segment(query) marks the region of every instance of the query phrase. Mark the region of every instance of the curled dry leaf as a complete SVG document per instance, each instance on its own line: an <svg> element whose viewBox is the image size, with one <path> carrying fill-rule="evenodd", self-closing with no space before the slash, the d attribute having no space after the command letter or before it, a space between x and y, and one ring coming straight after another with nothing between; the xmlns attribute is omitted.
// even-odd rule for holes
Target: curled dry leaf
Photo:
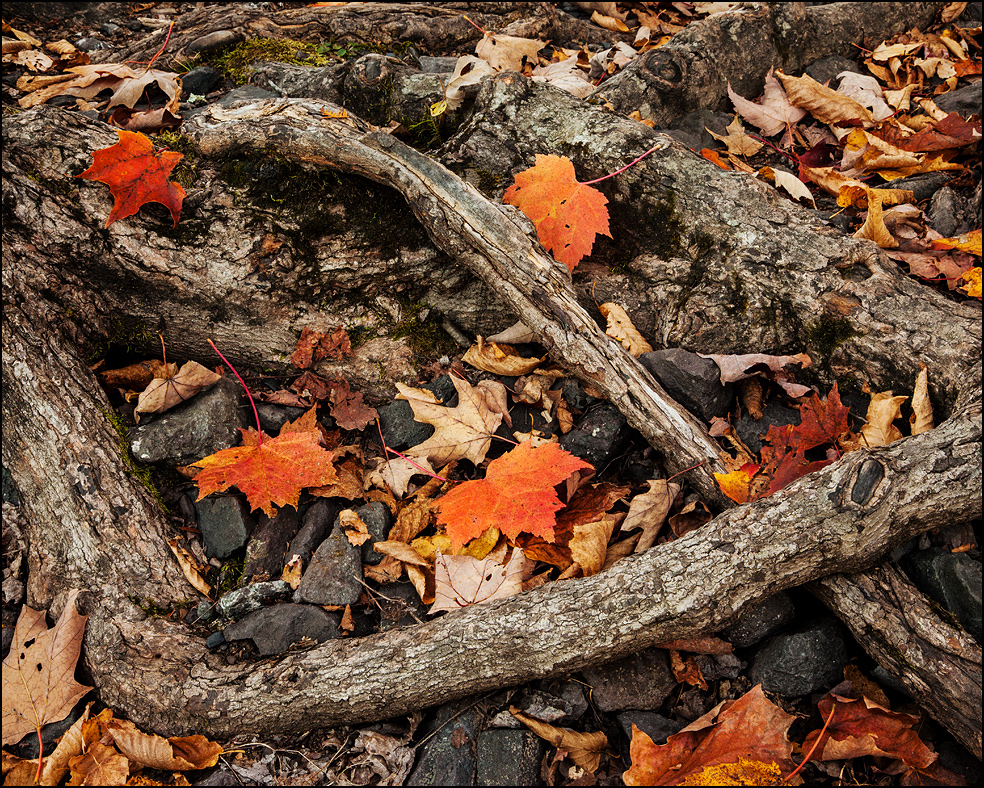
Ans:
<svg viewBox="0 0 984 788"><path fill-rule="evenodd" d="M495 374L516 377L527 374L537 367L544 359L522 357L515 348L508 345L488 342L479 335L476 344L469 348L462 357L462 361L482 370Z"/></svg>
<svg viewBox="0 0 984 788"><path fill-rule="evenodd" d="M497 35L486 33L476 46L476 55L484 60L496 71L522 71L525 62L536 65L538 52L545 46L545 42L537 40L507 35Z"/></svg>
<svg viewBox="0 0 984 788"><path fill-rule="evenodd" d="M414 475L423 474L433 475L435 472L426 458L419 458L411 460L403 457L396 457L382 460L366 475L365 486L387 487L396 499L402 499L405 495L411 479Z"/></svg>
<svg viewBox="0 0 984 788"><path fill-rule="evenodd" d="M451 79L445 87L444 100L448 109L453 111L459 108L467 94L466 88L478 85L483 77L497 73L495 69L484 60L469 54L458 58Z"/></svg>
<svg viewBox="0 0 984 788"><path fill-rule="evenodd" d="M623 346L633 357L637 357L646 352L652 352L653 348L642 336L635 327L628 315L622 307L614 303L606 303L599 306L601 313L607 320L606 334L619 341Z"/></svg>
<svg viewBox="0 0 984 788"><path fill-rule="evenodd" d="M168 544L178 563L185 577L192 586L207 598L211 598L211 588L201 574L208 567L202 567L199 563L188 551L181 547L177 538L168 539Z"/></svg>
<svg viewBox="0 0 984 788"><path fill-rule="evenodd" d="M360 546L371 538L365 523L355 511L350 509L345 509L339 513L338 518L346 537L351 544L355 546Z"/></svg>
<svg viewBox="0 0 984 788"><path fill-rule="evenodd" d="M510 713L540 737L559 749L566 750L572 761L581 768L593 773L599 768L601 755L605 752L608 746L608 741L604 732L580 733L569 729L556 727L533 717L510 705Z"/></svg>
<svg viewBox="0 0 984 788"><path fill-rule="evenodd" d="M572 560L580 565L584 578L596 574L602 570L606 562L608 543L621 515L607 515L598 521L573 526L574 532L569 544Z"/></svg>
<svg viewBox="0 0 984 788"><path fill-rule="evenodd" d="M156 376L139 396L137 406L134 412L135 420L138 424L142 413L161 413L191 398L201 391L211 386L220 379L221 375L210 370L195 361L187 361L180 369L173 363L165 365L164 374Z"/></svg>
<svg viewBox="0 0 984 788"><path fill-rule="evenodd" d="M120 721L110 727L114 742L121 752L133 763L152 768L170 771L183 771L205 769L215 765L222 750L221 746L201 735L165 739L159 736L142 732L132 725Z"/></svg>
<svg viewBox="0 0 984 788"><path fill-rule="evenodd" d="M733 91L729 83L727 88L729 96L739 114L747 121L761 130L765 136L772 136L797 123L805 117L805 111L794 106L790 102L782 86L773 74L771 67L765 79L762 101L758 104L742 97ZM732 131L730 125L727 130Z"/></svg>
<svg viewBox="0 0 984 788"><path fill-rule="evenodd" d="M628 514L622 524L621 531L626 533L637 528L642 528L642 534L635 548L637 554L652 547L660 530L665 522L673 503L682 488L677 484L658 479L648 481L649 490L636 496L630 501Z"/></svg>
<svg viewBox="0 0 984 788"><path fill-rule="evenodd" d="M508 328L492 336L488 337L487 341L492 342L510 344L523 344L537 341L537 335L535 334L521 322L517 322Z"/></svg>
<svg viewBox="0 0 984 788"><path fill-rule="evenodd" d="M924 364L920 364L920 371L917 376L912 399L913 414L910 418L910 434L915 435L930 431L934 426L933 409L929 399L928 384L928 369Z"/></svg>
<svg viewBox="0 0 984 788"><path fill-rule="evenodd" d="M901 406L908 397L902 396L893 396L892 391L875 393L871 398L867 413L867 422L860 431L861 445L871 448L886 446L903 437L902 433L893 423L901 414Z"/></svg>

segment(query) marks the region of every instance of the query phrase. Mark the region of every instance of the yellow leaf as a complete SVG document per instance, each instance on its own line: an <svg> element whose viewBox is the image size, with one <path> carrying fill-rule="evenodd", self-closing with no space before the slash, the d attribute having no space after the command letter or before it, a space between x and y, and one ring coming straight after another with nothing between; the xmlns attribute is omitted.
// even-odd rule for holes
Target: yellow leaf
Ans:
<svg viewBox="0 0 984 788"><path fill-rule="evenodd" d="M974 267L965 272L960 279L964 284L959 286L957 289L969 296L981 299L982 295L982 280L981 267Z"/></svg>
<svg viewBox="0 0 984 788"><path fill-rule="evenodd" d="M872 394L867 413L867 423L861 429L862 444L870 448L885 446L903 437L902 433L893 424L894 420L900 417L901 413L900 408L908 397L902 396L893 396L892 391Z"/></svg>
<svg viewBox="0 0 984 788"><path fill-rule="evenodd" d="M646 352L652 352L653 348L636 329L628 315L622 307L614 303L606 303L599 306L601 313L607 320L606 334L619 341L623 346L633 357L637 357Z"/></svg>
<svg viewBox="0 0 984 788"><path fill-rule="evenodd" d="M678 784L684 786L784 786L783 776L778 764L770 763L739 757L738 762L704 767L700 772L692 773Z"/></svg>

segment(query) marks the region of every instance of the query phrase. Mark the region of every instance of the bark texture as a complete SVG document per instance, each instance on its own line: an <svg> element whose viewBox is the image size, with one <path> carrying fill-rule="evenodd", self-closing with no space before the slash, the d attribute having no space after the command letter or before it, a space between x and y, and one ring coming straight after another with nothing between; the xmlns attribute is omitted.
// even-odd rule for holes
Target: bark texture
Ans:
<svg viewBox="0 0 984 788"><path fill-rule="evenodd" d="M155 207L104 229L111 199L105 186L72 178L89 165L92 151L117 141L111 129L77 114L41 107L3 119L3 458L20 490L30 535L29 603L58 610L69 587L87 588L86 661L103 699L148 729L167 734L293 731L381 717L626 655L654 643L715 631L765 595L841 572L817 593L846 618L881 580L863 572L912 535L981 514L981 310L951 302L906 277L873 245L837 234L764 184L719 169L642 125L509 73L486 82L434 159L370 128L351 108L347 120L326 100L338 94L350 107L379 90L375 80L388 61L373 56L320 74L308 96L206 110L185 123L195 182L177 228ZM179 625L144 618L134 600L165 606L192 595L166 545L172 527L132 471L108 418L109 404L85 363L93 347L113 334L165 333L172 354L209 362L205 340L212 336L237 364L278 368L301 328L362 324L407 296L433 305L466 330L487 332L522 317L567 368L601 388L675 469L705 462L686 478L721 510L727 507L710 478L716 451L701 425L669 399L647 372L599 329L594 301L619 300L656 344L707 352L810 352L812 383L910 391L921 361L930 368L931 396L941 426L883 449L856 453L761 502L724 512L702 530L619 563L603 575L553 585L411 628L251 664L228 665ZM595 264L582 263L573 279L542 250L526 217L499 202L504 187L541 152L572 156L583 181L615 170L659 142L665 146L607 184L615 242L598 243ZM949 652L964 673L953 732L973 751L981 746L967 730L980 696L980 652L959 639ZM380 392L411 369L386 342L374 350L390 369L356 379ZM941 663L906 659L916 687ZM874 650L881 633L867 623L855 631Z"/></svg>

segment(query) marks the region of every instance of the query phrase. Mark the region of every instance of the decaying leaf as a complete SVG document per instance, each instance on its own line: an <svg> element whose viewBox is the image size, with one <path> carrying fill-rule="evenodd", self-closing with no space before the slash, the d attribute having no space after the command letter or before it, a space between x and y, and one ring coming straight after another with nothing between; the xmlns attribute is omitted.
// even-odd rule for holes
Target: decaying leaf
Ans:
<svg viewBox="0 0 984 788"><path fill-rule="evenodd" d="M486 32L483 38L476 46L476 55L484 60L496 71L521 71L526 60L534 66L537 62L537 53L545 46L545 42L537 40L506 35L497 35Z"/></svg>
<svg viewBox="0 0 984 788"><path fill-rule="evenodd" d="M557 748L565 750L576 765L589 772L594 772L599 768L601 755L607 750L608 742L606 735L600 731L592 733L580 733L569 729L556 727L529 715L510 705L510 713L539 736Z"/></svg>
<svg viewBox="0 0 984 788"><path fill-rule="evenodd" d="M928 369L924 364L920 364L920 371L917 376L912 399L913 414L910 418L910 434L915 435L930 431L934 426L933 409L929 398L928 383Z"/></svg>
<svg viewBox="0 0 984 788"><path fill-rule="evenodd" d="M761 130L765 136L772 136L799 122L806 115L805 111L794 106L790 102L782 86L773 74L771 67L765 81L762 102L757 104L738 95L728 86L728 93L736 108L743 118Z"/></svg>
<svg viewBox="0 0 984 788"><path fill-rule="evenodd" d="M411 479L414 475L423 474L434 475L435 471L424 457L411 460L403 457L395 457L387 459L381 459L375 467L367 474L365 484L380 487L384 486L390 490L395 498L399 500L405 495Z"/></svg>
<svg viewBox="0 0 984 788"><path fill-rule="evenodd" d="M581 568L583 577L587 577L596 574L602 570L606 563L608 543L621 515L607 515L591 523L573 525L573 535L569 543L572 561L576 562Z"/></svg>
<svg viewBox="0 0 984 788"><path fill-rule="evenodd" d="M737 762L740 756L768 763L775 763L785 775L790 773L799 765L792 760L792 745L787 734L789 727L795 719L766 698L761 686L757 685L738 700L723 702L676 734L670 736L665 745L655 745L649 736L634 726L630 750L632 766L622 777L626 785L636 786L681 784L683 780L707 767ZM803 783L797 776L795 784Z"/></svg>
<svg viewBox="0 0 984 788"><path fill-rule="evenodd" d="M134 412L135 421L139 423L141 413L161 413L189 399L201 391L211 386L220 379L220 375L193 361L187 361L179 370L177 364L171 363L167 364L163 375L155 377L139 397L137 406Z"/></svg>
<svg viewBox="0 0 984 788"><path fill-rule="evenodd" d="M637 357L646 352L652 352L653 348L636 329L628 315L622 307L614 303L600 304L599 309L607 321L606 334L618 340L632 356Z"/></svg>
<svg viewBox="0 0 984 788"><path fill-rule="evenodd" d="M300 369L309 369L312 364L325 359L338 360L351 355L351 344L347 333L342 327L337 327L329 332L319 332L305 326L297 342L295 350L291 357L291 364Z"/></svg>
<svg viewBox="0 0 984 788"><path fill-rule="evenodd" d="M435 600L429 612L433 614L440 611L453 611L469 605L509 597L522 591L522 577L526 559L521 550L514 549L509 560L502 564L490 558L481 560L465 555L448 556L438 552L435 558Z"/></svg>
<svg viewBox="0 0 984 788"><path fill-rule="evenodd" d="M106 228L116 221L136 214L143 205L150 202L160 203L170 211L175 227L178 223L185 191L179 184L168 180L172 170L183 157L181 153L166 151L156 151L150 139L142 133L118 130L119 141L115 145L94 151L93 165L75 177L102 182L109 186L115 201L106 223Z"/></svg>
<svg viewBox="0 0 984 788"><path fill-rule="evenodd" d="M80 590L74 589L68 593L61 616L51 629L46 628L45 611L36 611L24 605L15 628L10 650L2 665L2 739L4 745L17 743L27 734L38 730L48 723L63 719L80 699L93 688L75 682L74 673L80 653L87 616L80 615L75 606Z"/></svg>
<svg viewBox="0 0 984 788"><path fill-rule="evenodd" d="M332 416L339 427L346 430L361 430L378 416L376 409L366 406L361 392L352 391L347 381L339 379L332 382L331 386L330 401L331 405L330 410Z"/></svg>
<svg viewBox="0 0 984 788"><path fill-rule="evenodd" d="M371 538L366 524L354 510L346 509L340 512L338 516L340 526L343 530L348 541L355 546L360 546Z"/></svg>
<svg viewBox="0 0 984 788"><path fill-rule="evenodd" d="M867 414L867 422L860 431L862 445L872 448L886 446L903 437L901 431L894 425L894 421L901 416L901 406L908 398L904 396L893 396L892 391L874 393L869 403Z"/></svg>
<svg viewBox="0 0 984 788"><path fill-rule="evenodd" d="M713 359L720 369L722 385L756 375L764 375L771 378L784 389L789 396L796 398L800 397L811 391L810 387L794 384L787 380L784 368L795 363L806 369L812 363L810 357L805 352L789 356L776 356L765 354L726 355L697 353L700 357Z"/></svg>

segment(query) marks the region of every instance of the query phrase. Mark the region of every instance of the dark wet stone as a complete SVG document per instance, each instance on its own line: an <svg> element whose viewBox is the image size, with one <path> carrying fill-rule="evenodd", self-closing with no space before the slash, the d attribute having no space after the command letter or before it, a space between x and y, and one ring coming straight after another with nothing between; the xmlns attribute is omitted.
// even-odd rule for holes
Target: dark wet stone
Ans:
<svg viewBox="0 0 984 788"><path fill-rule="evenodd" d="M331 533L316 550L304 572L294 597L296 602L308 602L318 605L347 605L357 603L362 591L362 577L361 548L351 544L336 518Z"/></svg>
<svg viewBox="0 0 984 788"><path fill-rule="evenodd" d="M917 586L935 600L947 608L957 619L966 631L980 643L982 639L982 564L964 552L956 554L936 547L910 555L904 565Z"/></svg>
<svg viewBox="0 0 984 788"><path fill-rule="evenodd" d="M482 732L479 736L477 746L477 770L475 786L532 786L540 784L540 764L546 752L546 742L530 730L490 729Z"/></svg>
<svg viewBox="0 0 984 788"><path fill-rule="evenodd" d="M260 655L265 656L282 653L295 643L305 638L321 643L339 636L339 626L342 614L327 612L317 606L286 603L266 607L251 613L241 620L225 628L222 633L227 640L252 639Z"/></svg>
<svg viewBox="0 0 984 788"><path fill-rule="evenodd" d="M392 516L388 507L380 502L372 502L354 509L356 513L365 524L371 538L361 545L361 559L363 564L376 565L380 563L384 556L373 549L373 543L386 540L393 522Z"/></svg>
<svg viewBox="0 0 984 788"><path fill-rule="evenodd" d="M644 710L656 710L676 687L677 683L670 670L666 651L659 649L646 649L627 658L582 670L583 679L591 688L591 698L595 706L602 712L619 711L631 709Z"/></svg>
<svg viewBox="0 0 984 788"><path fill-rule="evenodd" d="M664 744L669 736L679 732L685 725L680 721L672 720L654 712L634 710L630 710L617 713L616 718L620 727L628 740L632 740L632 725L647 734L655 744Z"/></svg>
<svg viewBox="0 0 984 788"><path fill-rule="evenodd" d="M673 348L641 354L639 360L673 399L701 420L708 422L715 417L723 417L729 412L734 400L734 392L732 384L722 385L720 379L720 369L714 361L680 348Z"/></svg>
<svg viewBox="0 0 984 788"><path fill-rule="evenodd" d="M151 421L133 428L130 433L130 446L135 459L145 463L163 462L173 465L188 465L220 450L239 445L241 437L239 427L246 426L244 407L246 403L242 388L236 381L224 376L212 386L187 402L177 406Z"/></svg>
<svg viewBox="0 0 984 788"><path fill-rule="evenodd" d="M222 79L221 74L216 70L208 66L200 66L193 69L182 76L182 95L186 98L192 95L204 96L216 88Z"/></svg>
<svg viewBox="0 0 984 788"><path fill-rule="evenodd" d="M300 527L300 519L294 507L286 506L279 509L273 519L261 512L247 545L243 576L254 582L280 578L286 560L285 556L289 543L297 534Z"/></svg>
<svg viewBox="0 0 984 788"><path fill-rule="evenodd" d="M416 765L407 779L406 786L468 786L474 784L477 758L477 739L486 714L482 708L475 707L471 698L440 706L430 730L434 734L421 745Z"/></svg>
<svg viewBox="0 0 984 788"><path fill-rule="evenodd" d="M306 567L315 550L328 536L339 512L344 508L336 499L317 498L308 508L302 517L300 529L291 541L285 554L287 562L295 555L299 556Z"/></svg>
<svg viewBox="0 0 984 788"><path fill-rule="evenodd" d="M722 636L736 648L744 648L760 642L793 620L795 612L791 597L784 591L772 596L743 613L735 622L724 630Z"/></svg>
<svg viewBox="0 0 984 788"><path fill-rule="evenodd" d="M592 408L585 414L571 431L561 437L559 443L562 448L588 462L596 469L600 471L624 448L629 436L629 430L625 417L611 403L605 402Z"/></svg>
<svg viewBox="0 0 984 788"><path fill-rule="evenodd" d="M205 551L208 556L222 559L227 558L244 546L253 527L253 521L246 515L243 505L237 496L219 496L206 497L195 504L198 526L201 531Z"/></svg>
<svg viewBox="0 0 984 788"><path fill-rule="evenodd" d="M771 639L756 653L748 674L754 684L761 683L764 690L788 697L797 697L832 687L842 676L842 671L848 660L847 648L839 622L828 617L816 621L794 632L777 635Z"/></svg>

